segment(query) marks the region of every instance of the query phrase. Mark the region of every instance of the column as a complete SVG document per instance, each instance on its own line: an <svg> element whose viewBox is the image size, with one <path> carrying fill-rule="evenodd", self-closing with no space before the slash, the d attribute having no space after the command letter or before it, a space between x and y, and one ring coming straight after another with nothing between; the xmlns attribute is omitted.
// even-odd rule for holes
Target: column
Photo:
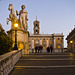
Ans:
<svg viewBox="0 0 75 75"><path fill-rule="evenodd" d="M47 38L47 48L49 45L48 39Z"/></svg>
<svg viewBox="0 0 75 75"><path fill-rule="evenodd" d="M40 45L42 45L42 40L40 38Z"/></svg>
<svg viewBox="0 0 75 75"><path fill-rule="evenodd" d="M54 49L56 49L56 41L54 37Z"/></svg>
<svg viewBox="0 0 75 75"><path fill-rule="evenodd" d="M34 40L32 40L32 48L34 48Z"/></svg>

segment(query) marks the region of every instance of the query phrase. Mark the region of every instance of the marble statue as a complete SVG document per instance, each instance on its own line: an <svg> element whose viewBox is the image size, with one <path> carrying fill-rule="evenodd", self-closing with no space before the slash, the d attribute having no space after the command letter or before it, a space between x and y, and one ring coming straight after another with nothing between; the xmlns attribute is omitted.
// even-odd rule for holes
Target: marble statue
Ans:
<svg viewBox="0 0 75 75"><path fill-rule="evenodd" d="M20 25L23 30L27 30L28 28L27 20L28 21L27 15L28 13L25 9L25 5L23 5L21 6L22 10L21 9L18 14L18 11L16 10L17 17L19 15L19 19Z"/></svg>
<svg viewBox="0 0 75 75"><path fill-rule="evenodd" d="M24 5L21 6L22 9L19 12L18 11L16 11L16 16L12 4L9 4L9 8L8 9L10 11L9 18L7 18L7 25L9 23L9 20L11 22L11 29L9 31L7 31L8 36L13 40L13 45L12 45L12 48L14 46L15 43L15 39L17 40L18 49L20 50L23 49L23 52L26 54L27 54L29 51L28 51L28 37L29 37L29 31L26 30L28 29L27 21L29 20L27 19L27 14L29 13L25 10L25 6ZM14 29L14 23L18 22L19 27L17 28L17 34L15 32L16 29ZM15 34L18 36L15 36ZM16 37L16 38L15 37ZM17 39L16 38L17 38Z"/></svg>
<svg viewBox="0 0 75 75"><path fill-rule="evenodd" d="M8 10L10 11L9 18L7 18L7 23L8 25L10 20L11 22L11 29L15 28L14 27L14 23L18 22L18 20L15 14L14 9L12 4L9 4L9 6Z"/></svg>

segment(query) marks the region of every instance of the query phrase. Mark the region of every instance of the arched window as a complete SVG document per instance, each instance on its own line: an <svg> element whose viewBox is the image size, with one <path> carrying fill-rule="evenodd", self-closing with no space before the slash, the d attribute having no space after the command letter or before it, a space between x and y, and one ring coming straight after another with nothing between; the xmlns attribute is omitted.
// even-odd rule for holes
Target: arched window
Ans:
<svg viewBox="0 0 75 75"><path fill-rule="evenodd" d="M37 24L36 25L37 27Z"/></svg>
<svg viewBox="0 0 75 75"><path fill-rule="evenodd" d="M37 35L37 31L36 29L36 33Z"/></svg>

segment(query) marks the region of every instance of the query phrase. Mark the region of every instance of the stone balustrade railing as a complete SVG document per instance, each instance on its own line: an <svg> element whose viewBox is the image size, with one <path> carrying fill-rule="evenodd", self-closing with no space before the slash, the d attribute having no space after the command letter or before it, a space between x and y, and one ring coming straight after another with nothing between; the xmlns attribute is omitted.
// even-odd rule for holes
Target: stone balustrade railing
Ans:
<svg viewBox="0 0 75 75"><path fill-rule="evenodd" d="M22 53L23 55L22 50L14 50L16 51L9 52L5 54L0 56L0 75L8 75L14 67L14 66L19 59L22 55Z"/></svg>

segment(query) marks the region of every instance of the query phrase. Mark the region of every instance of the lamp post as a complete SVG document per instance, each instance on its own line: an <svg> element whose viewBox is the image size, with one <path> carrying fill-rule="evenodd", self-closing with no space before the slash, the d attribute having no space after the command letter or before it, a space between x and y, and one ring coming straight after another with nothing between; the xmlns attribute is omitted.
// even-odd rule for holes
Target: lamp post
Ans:
<svg viewBox="0 0 75 75"><path fill-rule="evenodd" d="M73 41L72 40L70 41L71 47L71 52L72 50L72 45Z"/></svg>
<svg viewBox="0 0 75 75"><path fill-rule="evenodd" d="M17 43L17 33L18 23L16 23L14 24L15 30L15 42L13 50L18 50Z"/></svg>

